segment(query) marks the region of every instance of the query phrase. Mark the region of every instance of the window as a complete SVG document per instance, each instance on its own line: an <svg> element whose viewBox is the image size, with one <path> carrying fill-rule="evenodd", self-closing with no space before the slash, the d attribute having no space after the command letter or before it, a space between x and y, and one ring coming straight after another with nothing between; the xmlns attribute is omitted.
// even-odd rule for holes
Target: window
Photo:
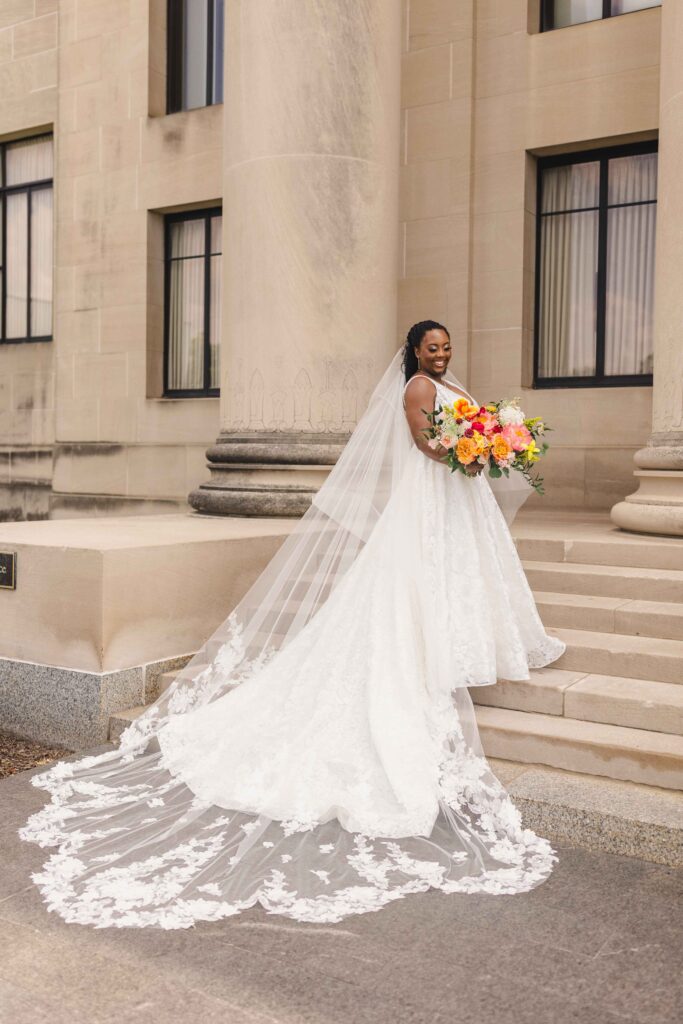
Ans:
<svg viewBox="0 0 683 1024"><path fill-rule="evenodd" d="M164 327L164 391L167 396L192 397L219 394L219 356L221 301L221 241L222 217L220 208L167 215L165 226L165 304Z"/></svg>
<svg viewBox="0 0 683 1024"><path fill-rule="evenodd" d="M541 11L541 31L545 31L582 23L611 17L661 5L661 0L542 0Z"/></svg>
<svg viewBox="0 0 683 1024"><path fill-rule="evenodd" d="M0 144L0 214L1 236L0 269L1 304L0 342L44 341L52 339L53 201L53 136L49 134Z"/></svg>
<svg viewBox="0 0 683 1024"><path fill-rule="evenodd" d="M656 143L651 142L538 160L534 379L536 387L651 384L653 364L653 311L657 160Z"/></svg>
<svg viewBox="0 0 683 1024"><path fill-rule="evenodd" d="M167 112L170 113L223 102L223 42L224 0L169 0L167 21L168 29L167 73Z"/></svg>

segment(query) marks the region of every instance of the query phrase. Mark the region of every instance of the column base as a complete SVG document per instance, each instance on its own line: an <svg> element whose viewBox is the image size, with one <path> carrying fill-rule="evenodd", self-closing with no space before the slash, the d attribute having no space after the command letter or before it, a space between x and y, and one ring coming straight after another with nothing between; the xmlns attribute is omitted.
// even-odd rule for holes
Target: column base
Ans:
<svg viewBox="0 0 683 1024"><path fill-rule="evenodd" d="M622 529L643 533L660 534L671 536L683 536L683 470L649 470L639 469L634 472L639 481L639 489L614 506L610 514L612 521Z"/></svg>
<svg viewBox="0 0 683 1024"><path fill-rule="evenodd" d="M190 494L188 499L192 508L200 514L218 516L270 517L301 517L309 507L312 498L326 478L348 440L348 434L322 434L286 433L233 434L222 432L214 445L206 451L211 478Z"/></svg>

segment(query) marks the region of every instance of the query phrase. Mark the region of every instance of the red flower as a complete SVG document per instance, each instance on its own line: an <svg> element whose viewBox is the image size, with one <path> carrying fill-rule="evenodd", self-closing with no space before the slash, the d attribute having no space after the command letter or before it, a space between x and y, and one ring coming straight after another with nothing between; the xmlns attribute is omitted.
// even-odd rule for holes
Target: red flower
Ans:
<svg viewBox="0 0 683 1024"><path fill-rule="evenodd" d="M502 432L502 426L498 423L497 422L492 429L492 433L497 433Z"/></svg>
<svg viewBox="0 0 683 1024"><path fill-rule="evenodd" d="M485 432L484 431L484 424L476 419L471 425L472 429L481 433Z"/></svg>
<svg viewBox="0 0 683 1024"><path fill-rule="evenodd" d="M465 430L464 435L464 436L468 437L472 437L474 432L472 425Z"/></svg>

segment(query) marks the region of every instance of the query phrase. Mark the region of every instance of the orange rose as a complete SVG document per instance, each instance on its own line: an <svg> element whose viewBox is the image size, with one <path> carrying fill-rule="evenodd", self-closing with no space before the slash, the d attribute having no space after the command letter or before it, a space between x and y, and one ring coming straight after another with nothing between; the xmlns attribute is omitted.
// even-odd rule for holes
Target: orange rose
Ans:
<svg viewBox="0 0 683 1024"><path fill-rule="evenodd" d="M454 402L453 407L456 418L465 418L472 419L479 411L479 407L470 404L468 400L464 398L460 398Z"/></svg>
<svg viewBox="0 0 683 1024"><path fill-rule="evenodd" d="M473 462L477 455L477 443L473 438L461 437L458 442L456 449L457 456L460 463L467 465Z"/></svg>
<svg viewBox="0 0 683 1024"><path fill-rule="evenodd" d="M511 446L501 433L493 435L492 450L494 458L498 461L502 461L508 458L512 450Z"/></svg>

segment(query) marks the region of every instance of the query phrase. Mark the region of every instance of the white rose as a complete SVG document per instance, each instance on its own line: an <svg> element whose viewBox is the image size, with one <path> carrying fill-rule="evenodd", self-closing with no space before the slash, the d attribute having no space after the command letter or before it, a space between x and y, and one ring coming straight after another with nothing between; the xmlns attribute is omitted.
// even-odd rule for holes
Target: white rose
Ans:
<svg viewBox="0 0 683 1024"><path fill-rule="evenodd" d="M522 410L514 406L504 406L499 410L498 419L502 426L511 425L521 425L524 421L524 414Z"/></svg>

